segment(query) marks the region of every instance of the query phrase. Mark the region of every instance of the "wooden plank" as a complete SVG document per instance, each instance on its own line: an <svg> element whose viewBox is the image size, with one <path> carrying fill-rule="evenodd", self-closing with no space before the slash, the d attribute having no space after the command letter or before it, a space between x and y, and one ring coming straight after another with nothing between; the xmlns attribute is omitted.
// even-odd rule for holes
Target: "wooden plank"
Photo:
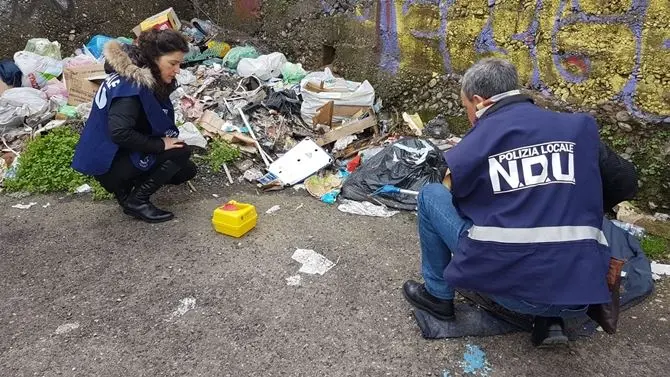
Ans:
<svg viewBox="0 0 670 377"><path fill-rule="evenodd" d="M359 133L371 127L376 126L377 122L376 116L372 115L368 117L361 120L355 121L341 127L333 130L327 133L317 140L316 143L320 146L326 145L336 141L344 137L354 134Z"/></svg>

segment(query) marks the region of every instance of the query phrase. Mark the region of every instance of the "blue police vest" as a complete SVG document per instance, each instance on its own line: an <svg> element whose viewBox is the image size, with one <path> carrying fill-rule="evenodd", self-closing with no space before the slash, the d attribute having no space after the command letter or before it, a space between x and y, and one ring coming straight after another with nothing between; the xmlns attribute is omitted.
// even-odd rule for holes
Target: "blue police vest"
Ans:
<svg viewBox="0 0 670 377"><path fill-rule="evenodd" d="M135 96L139 97L151 128L151 135L158 137L177 137L179 133L174 120L174 108L169 99L161 102L150 89L139 85L117 74L112 74L103 82L94 99L92 110L76 149L72 165L73 169L87 175L101 175L108 172L119 148L111 139L108 128L108 114L112 101L116 98ZM135 151L130 154L133 164L140 170L147 171L155 164L156 156Z"/></svg>
<svg viewBox="0 0 670 377"><path fill-rule="evenodd" d="M452 192L454 203L462 216L471 219L474 225L460 237L458 248L444 273L445 280L455 287L542 304L571 305L606 303L611 300L606 281L610 251L602 230L603 207L602 186L598 160L599 136L596 121L588 114L563 114L542 109L527 101L514 101L483 116L457 146L444 155L452 175Z"/></svg>

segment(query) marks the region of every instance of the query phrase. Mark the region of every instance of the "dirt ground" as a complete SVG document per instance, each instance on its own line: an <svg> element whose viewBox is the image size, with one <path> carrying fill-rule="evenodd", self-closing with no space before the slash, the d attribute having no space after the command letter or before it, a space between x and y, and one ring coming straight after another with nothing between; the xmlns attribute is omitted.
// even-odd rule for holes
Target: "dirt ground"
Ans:
<svg viewBox="0 0 670 377"><path fill-rule="evenodd" d="M658 377L670 375L670 281L660 282L653 298L623 314L618 336L601 334L573 343L569 349L557 351L533 350L527 334L437 341L424 340L399 289L407 278L419 278L419 255L414 213L403 213L387 220L348 215L292 189L276 194L259 194L248 188L229 188L197 184L195 194L181 187L162 192L155 201L177 213L176 221L152 226L125 217L113 202L94 202L86 196L41 196L18 199L0 195L0 376L462 376L465 345L478 345L486 353L490 367L489 376L633 376ZM255 203L260 215L258 228L238 241L215 233L210 222L212 210L228 198ZM296 275L301 266L290 257L297 248L313 249L338 264L322 276L302 275L301 286L288 286L285 278ZM38 203L27 211L10 207L18 203ZM278 204L282 210L268 216L265 211Z"/></svg>

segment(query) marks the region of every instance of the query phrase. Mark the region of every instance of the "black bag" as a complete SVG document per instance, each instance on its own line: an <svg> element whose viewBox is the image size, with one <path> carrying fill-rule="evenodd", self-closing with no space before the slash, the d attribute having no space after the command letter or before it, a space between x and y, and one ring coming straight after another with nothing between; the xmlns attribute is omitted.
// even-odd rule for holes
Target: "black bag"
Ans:
<svg viewBox="0 0 670 377"><path fill-rule="evenodd" d="M446 173L447 167L441 152L435 145L424 139L412 138L404 138L387 147L382 151L368 160L345 181L341 193L342 197L351 200L377 202L392 208L411 211L416 209L417 197L413 195L403 194L378 194L374 196L369 196L384 185L392 185L398 188L407 190L418 191L424 186L430 183L441 183Z"/></svg>

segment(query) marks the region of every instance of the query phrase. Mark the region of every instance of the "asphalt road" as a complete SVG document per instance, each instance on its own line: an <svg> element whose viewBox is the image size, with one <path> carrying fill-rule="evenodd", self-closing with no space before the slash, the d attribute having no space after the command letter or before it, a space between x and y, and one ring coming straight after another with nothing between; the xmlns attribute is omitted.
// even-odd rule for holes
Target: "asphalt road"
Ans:
<svg viewBox="0 0 670 377"><path fill-rule="evenodd" d="M162 192L155 201L176 212L176 221L152 226L125 217L113 202L94 202L86 196L41 196L18 199L0 195L0 376L427 376L464 376L464 354L467 345L478 345L486 354L490 368L487 376L670 376L670 281L660 282L657 293L643 304L623 314L617 336L601 334L573 343L569 349L556 351L536 350L530 345L528 334L435 341L424 340L399 289L407 278L419 279L419 255L414 213L403 213L387 220L345 214L308 196L305 192L257 193L248 188L229 188L196 184L197 193L181 187ZM213 232L210 221L212 210L226 199L254 202L260 215L258 228L238 241ZM312 249L338 264L322 276L301 274L300 286L288 285L286 278L297 275L301 265L290 258L296 249ZM10 207L21 202L38 204L24 211ZM264 212L276 204L282 208L269 216Z"/></svg>

